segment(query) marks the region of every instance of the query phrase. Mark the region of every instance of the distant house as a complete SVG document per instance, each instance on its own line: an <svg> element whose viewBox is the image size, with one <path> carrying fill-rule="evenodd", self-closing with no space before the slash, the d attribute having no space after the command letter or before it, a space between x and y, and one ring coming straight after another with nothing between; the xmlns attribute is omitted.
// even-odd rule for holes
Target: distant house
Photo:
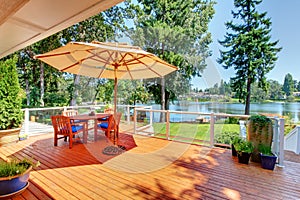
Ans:
<svg viewBox="0 0 300 200"><path fill-rule="evenodd" d="M293 96L299 97L300 96L300 92L293 92Z"/></svg>

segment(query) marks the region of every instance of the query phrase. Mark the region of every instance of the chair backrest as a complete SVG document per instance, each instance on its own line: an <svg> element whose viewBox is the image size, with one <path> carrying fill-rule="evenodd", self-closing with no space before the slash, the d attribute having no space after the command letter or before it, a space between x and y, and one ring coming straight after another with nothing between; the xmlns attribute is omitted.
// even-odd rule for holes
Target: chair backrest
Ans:
<svg viewBox="0 0 300 200"><path fill-rule="evenodd" d="M61 115L57 115L55 116L51 116L52 123L54 130L55 133L59 135L69 135L72 131L71 123L69 117Z"/></svg>
<svg viewBox="0 0 300 200"><path fill-rule="evenodd" d="M113 114L114 113L114 109L112 108L106 108L105 110L104 108L104 113Z"/></svg>
<svg viewBox="0 0 300 200"><path fill-rule="evenodd" d="M62 112L62 115L65 116L73 116L78 115L78 111L76 110L66 110Z"/></svg>

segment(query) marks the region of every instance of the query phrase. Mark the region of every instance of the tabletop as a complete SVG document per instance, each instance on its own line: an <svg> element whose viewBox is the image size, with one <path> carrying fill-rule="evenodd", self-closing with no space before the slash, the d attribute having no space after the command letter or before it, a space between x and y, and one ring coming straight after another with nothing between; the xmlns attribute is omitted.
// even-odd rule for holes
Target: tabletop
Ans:
<svg viewBox="0 0 300 200"><path fill-rule="evenodd" d="M71 116L68 118L75 120L95 120L103 118L108 117L113 114L105 113L98 113L94 115L84 114L77 115Z"/></svg>

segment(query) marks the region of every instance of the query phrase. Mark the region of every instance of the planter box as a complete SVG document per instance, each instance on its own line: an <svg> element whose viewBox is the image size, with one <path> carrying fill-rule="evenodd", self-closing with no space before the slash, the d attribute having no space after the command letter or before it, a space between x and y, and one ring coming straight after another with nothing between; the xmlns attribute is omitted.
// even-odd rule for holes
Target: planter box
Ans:
<svg viewBox="0 0 300 200"><path fill-rule="evenodd" d="M274 170L277 158L277 156L275 155L268 155L260 154L261 158L261 165L263 169Z"/></svg>
<svg viewBox="0 0 300 200"><path fill-rule="evenodd" d="M238 158L238 162L244 164L248 164L252 153L240 152L238 152L237 155Z"/></svg>
<svg viewBox="0 0 300 200"><path fill-rule="evenodd" d="M5 130L0 130L0 146L2 146L10 143L17 142L19 139L19 135L21 128L17 128L13 129Z"/></svg>

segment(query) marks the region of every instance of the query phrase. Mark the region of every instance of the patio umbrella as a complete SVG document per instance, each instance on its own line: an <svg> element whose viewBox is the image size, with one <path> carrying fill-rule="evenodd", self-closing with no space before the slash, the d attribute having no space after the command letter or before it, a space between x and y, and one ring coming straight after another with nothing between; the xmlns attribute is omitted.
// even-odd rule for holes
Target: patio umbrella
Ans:
<svg viewBox="0 0 300 200"><path fill-rule="evenodd" d="M81 75L92 77L114 79L115 83L114 90L114 113L116 113L117 98L117 83L118 79L144 79L149 78L162 77L176 70L176 67L168 63L151 53L147 52L136 46L131 46L126 43L110 43L94 42L90 43L78 42L71 42L66 45L44 54L37 55L36 58L54 67L61 71Z"/></svg>

